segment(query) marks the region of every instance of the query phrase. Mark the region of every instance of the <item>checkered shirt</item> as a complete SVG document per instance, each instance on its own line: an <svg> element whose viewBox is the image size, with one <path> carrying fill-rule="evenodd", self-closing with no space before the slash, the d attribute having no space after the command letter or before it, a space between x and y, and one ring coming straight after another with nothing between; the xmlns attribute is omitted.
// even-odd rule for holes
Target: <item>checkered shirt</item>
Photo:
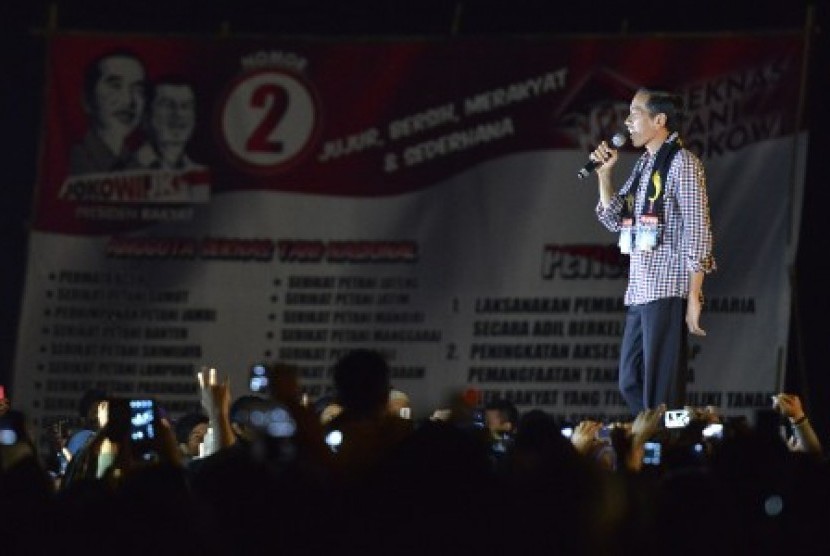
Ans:
<svg viewBox="0 0 830 556"><path fill-rule="evenodd" d="M624 301L626 305L644 304L657 299L669 297L688 297L690 273L701 271L708 273L716 269L716 265L712 252L712 236L703 165L695 155L686 149L680 149L673 160L666 177L661 242L653 251L643 251L632 248L630 259L629 279ZM646 151L639 160L632 174L606 209L599 201L596 210L599 221L612 232L619 232L621 228L621 216L625 198L633 184L637 168L644 168L635 195L635 218L639 218L645 202L655 157Z"/></svg>

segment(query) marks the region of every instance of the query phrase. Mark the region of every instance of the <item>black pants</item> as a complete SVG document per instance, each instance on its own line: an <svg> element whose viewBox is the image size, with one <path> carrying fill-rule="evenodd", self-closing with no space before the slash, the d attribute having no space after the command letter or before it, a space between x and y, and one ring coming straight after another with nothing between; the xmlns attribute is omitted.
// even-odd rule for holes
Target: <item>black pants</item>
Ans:
<svg viewBox="0 0 830 556"><path fill-rule="evenodd" d="M686 299L677 297L656 300L645 304L629 306L622 340L619 379L619 388L630 410L635 415L645 409L654 408L664 402L669 409L682 408L685 402L685 391L687 376L686 354L687 348L687 331L685 323Z"/></svg>

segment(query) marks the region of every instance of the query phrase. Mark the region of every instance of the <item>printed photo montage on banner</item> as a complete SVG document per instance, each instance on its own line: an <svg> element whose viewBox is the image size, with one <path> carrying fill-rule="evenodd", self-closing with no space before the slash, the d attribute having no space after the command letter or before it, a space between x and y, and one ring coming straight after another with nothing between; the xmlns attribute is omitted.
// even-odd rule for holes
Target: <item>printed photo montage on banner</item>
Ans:
<svg viewBox="0 0 830 556"><path fill-rule="evenodd" d="M198 386L194 378L202 357L202 345L192 338L201 336L201 328L213 326L218 318L217 309L194 304L187 289L155 289L144 274L123 271L56 269L48 275L37 369L33 385L36 397L34 407L48 413L74 415L77 402L85 390L96 388L117 396L149 395L163 400L164 408L174 414L199 409Z"/></svg>
<svg viewBox="0 0 830 556"><path fill-rule="evenodd" d="M105 53L89 62L84 69L82 98L87 122L85 134L70 148L67 175L57 192L58 199L75 205L75 217L81 219L111 221L176 221L192 219L194 211L190 204L209 203L211 186L210 169L191 158L191 143L197 124L197 94L192 84L182 77L173 75L148 75L144 61L135 53L126 49L118 49Z"/></svg>
<svg viewBox="0 0 830 556"><path fill-rule="evenodd" d="M382 154L383 168L386 173L394 173L403 168L412 167L514 136L518 133L516 123L507 110L516 105L563 91L567 84L568 69L563 67L544 73L535 75L484 91L475 92L462 99L453 100L394 119L382 127L372 127L339 137L324 140L316 161L326 163L361 152L388 149Z"/></svg>
<svg viewBox="0 0 830 556"><path fill-rule="evenodd" d="M268 319L272 326L265 334L266 347L263 353L264 358L291 362L299 367L304 390L311 396L327 395L331 382L331 365L349 350L359 348L380 350L390 362L393 380L422 380L426 373L426 364L418 362L417 353L423 348L435 351L444 339L442 329L430 325L430 319L413 299L419 288L418 278L402 275L341 275L304 273L275 278Z"/></svg>

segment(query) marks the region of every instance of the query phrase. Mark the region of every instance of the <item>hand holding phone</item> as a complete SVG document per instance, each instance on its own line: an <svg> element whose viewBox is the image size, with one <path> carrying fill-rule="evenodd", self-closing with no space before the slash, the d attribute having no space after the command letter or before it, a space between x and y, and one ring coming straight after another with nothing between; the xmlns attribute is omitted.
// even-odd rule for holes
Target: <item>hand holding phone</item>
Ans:
<svg viewBox="0 0 830 556"><path fill-rule="evenodd" d="M611 433L613 426L608 424L603 424L597 431L596 435L598 440L609 441L611 437Z"/></svg>
<svg viewBox="0 0 830 556"><path fill-rule="evenodd" d="M141 443L155 438L156 406L154 399L129 399L130 417L130 438L133 443Z"/></svg>

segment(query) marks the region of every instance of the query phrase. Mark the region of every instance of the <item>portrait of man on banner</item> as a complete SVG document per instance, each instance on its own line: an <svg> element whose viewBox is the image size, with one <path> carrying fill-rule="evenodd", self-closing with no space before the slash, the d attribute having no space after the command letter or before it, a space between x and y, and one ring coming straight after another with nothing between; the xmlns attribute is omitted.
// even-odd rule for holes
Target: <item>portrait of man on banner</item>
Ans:
<svg viewBox="0 0 830 556"><path fill-rule="evenodd" d="M167 76L150 81L142 59L129 50L119 49L102 54L87 65L83 79L83 105L87 120L87 130L81 141L71 147L68 176L59 194L62 199L91 202L166 203L206 203L210 197L210 176L207 167L194 162L187 152L197 122L196 94L192 85L181 76Z"/></svg>
<svg viewBox="0 0 830 556"><path fill-rule="evenodd" d="M135 54L126 50L118 50L99 56L88 65L84 74L83 93L83 107L88 119L88 130L82 141L71 148L69 174L78 175L116 171L139 167L129 143L130 138L136 131L143 117L145 102L146 71L143 64Z"/></svg>
<svg viewBox="0 0 830 556"><path fill-rule="evenodd" d="M189 187L189 199L196 202L208 201L209 195L209 179L206 167L193 161L186 151L196 125L196 97L193 88L184 78L171 76L157 79L149 89L146 115L144 121L145 143L138 149L136 156L141 167L156 170L176 171Z"/></svg>

